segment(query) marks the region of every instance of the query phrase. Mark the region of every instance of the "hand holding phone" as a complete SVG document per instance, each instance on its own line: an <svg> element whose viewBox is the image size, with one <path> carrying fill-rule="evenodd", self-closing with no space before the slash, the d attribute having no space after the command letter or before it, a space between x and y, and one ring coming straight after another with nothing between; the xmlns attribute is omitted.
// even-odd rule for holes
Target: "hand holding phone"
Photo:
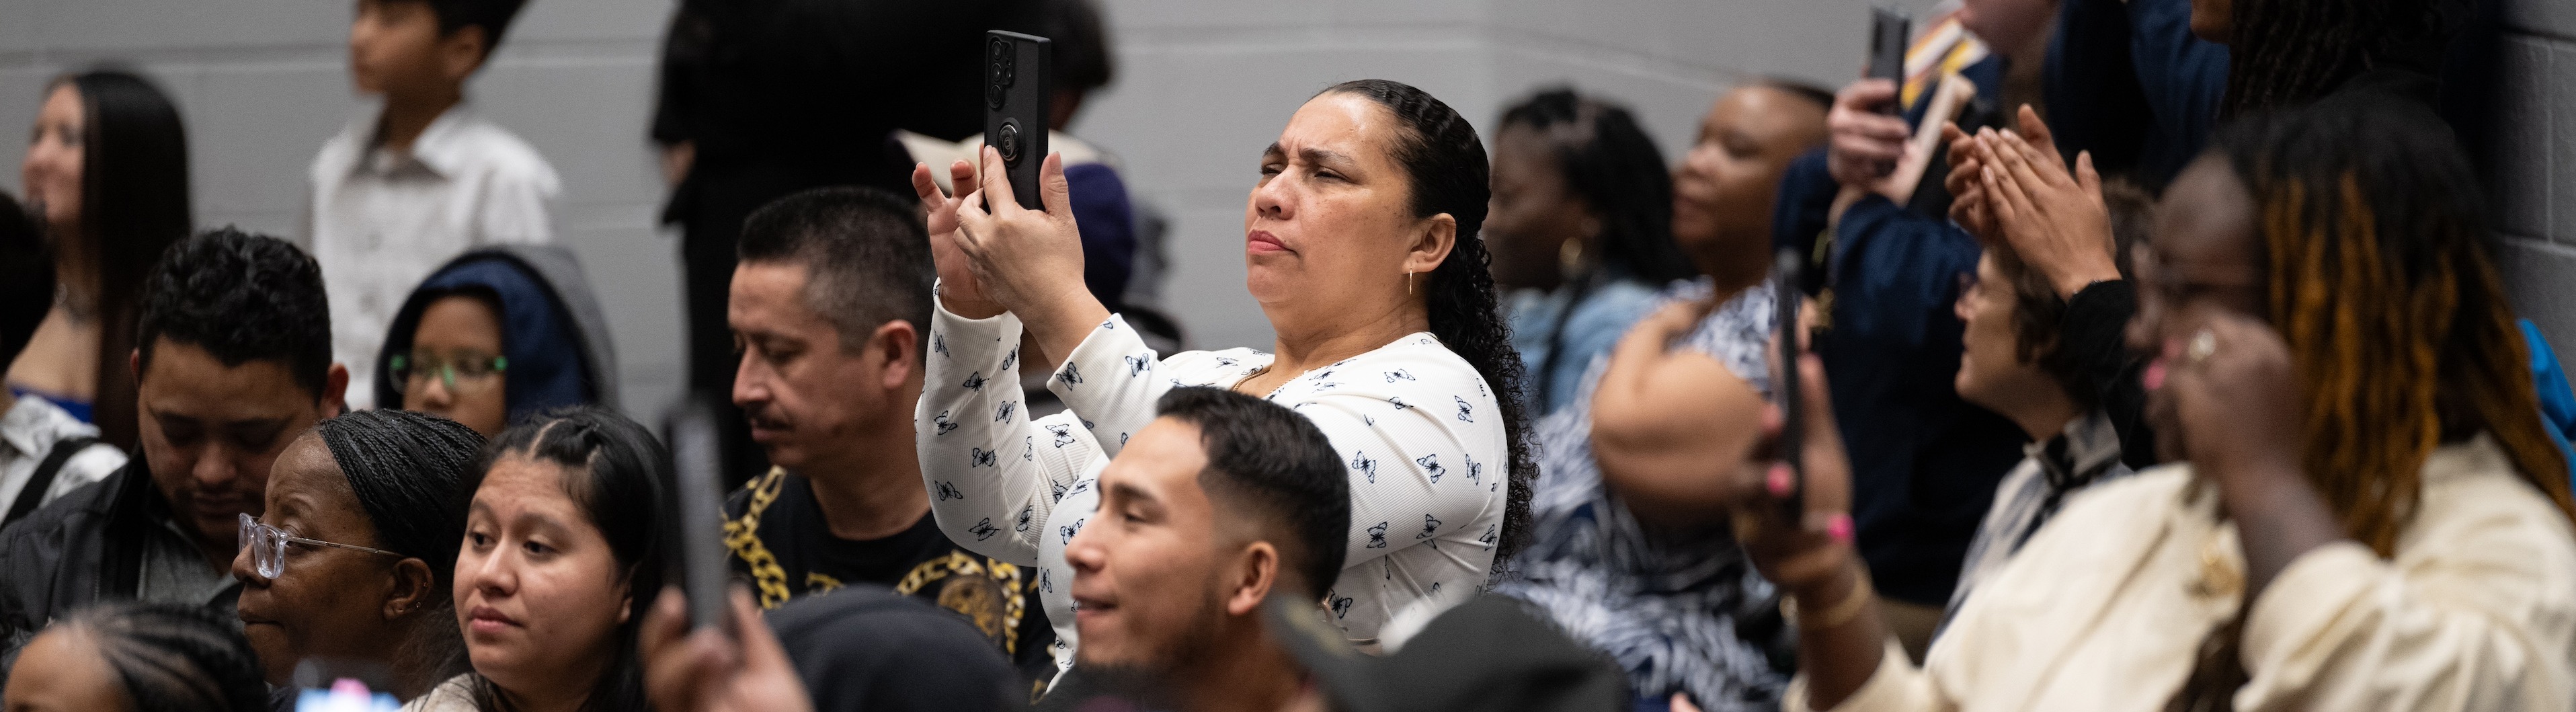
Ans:
<svg viewBox="0 0 2576 712"><path fill-rule="evenodd" d="M1905 80L1905 66L1906 52L1910 37L1910 16L1900 10L1884 6L1872 9L1872 25L1868 64L1863 77L1873 79L1886 79L1896 83L1899 88L1897 99L1883 106L1881 112L1890 115L1902 114L1903 109L1902 87Z"/></svg>

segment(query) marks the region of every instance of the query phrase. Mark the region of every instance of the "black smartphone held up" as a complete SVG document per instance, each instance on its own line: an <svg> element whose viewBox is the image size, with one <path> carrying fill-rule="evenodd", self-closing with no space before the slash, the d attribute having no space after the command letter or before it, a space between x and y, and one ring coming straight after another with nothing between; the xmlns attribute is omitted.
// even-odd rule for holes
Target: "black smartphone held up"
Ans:
<svg viewBox="0 0 2576 712"><path fill-rule="evenodd" d="M997 148L1017 202L1027 209L1042 208L1038 171L1048 151L1048 121L1051 97L1051 46L1047 38L993 29L986 34L985 111L985 144Z"/></svg>
<svg viewBox="0 0 2576 712"><path fill-rule="evenodd" d="M1900 88L1899 99L1888 104L1881 110L1884 114L1897 115L1903 112L1901 89L1905 76L1905 57L1910 37L1911 17L1904 11L1885 6L1873 7L1870 52L1865 78L1886 79L1896 82Z"/></svg>
<svg viewBox="0 0 2576 712"><path fill-rule="evenodd" d="M1805 265L1800 249L1784 247L1776 252L1772 277L1775 303L1775 361L1779 366L1772 393L1784 416L1776 447L1779 459L1790 466L1793 481L1789 492L1783 499L1784 514L1794 522L1803 515L1806 478L1803 463L1803 414L1802 385L1799 377L1798 358L1802 350L1798 316L1803 293L1800 289L1802 271Z"/></svg>
<svg viewBox="0 0 2576 712"><path fill-rule="evenodd" d="M721 478L723 458L718 431L718 411L711 397L702 394L689 399L669 413L664 433L673 456L676 506L671 526L676 530L677 562L692 629L729 625L727 584L729 576L722 530L723 515Z"/></svg>

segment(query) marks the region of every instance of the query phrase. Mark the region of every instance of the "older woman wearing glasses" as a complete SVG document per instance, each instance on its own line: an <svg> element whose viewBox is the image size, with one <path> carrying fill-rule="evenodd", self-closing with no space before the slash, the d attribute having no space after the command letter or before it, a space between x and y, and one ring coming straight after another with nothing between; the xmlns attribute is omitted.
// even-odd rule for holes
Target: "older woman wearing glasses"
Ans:
<svg viewBox="0 0 2576 712"><path fill-rule="evenodd" d="M418 697L440 682L459 645L449 586L463 533L462 516L454 513L464 475L476 461L484 439L465 426L439 417L403 411L358 411L322 422L293 442L277 459L265 493L265 516L241 515L240 549L231 572L243 585L236 610L271 685L288 684L298 663L311 658L380 665L391 672L392 693L403 700Z"/></svg>

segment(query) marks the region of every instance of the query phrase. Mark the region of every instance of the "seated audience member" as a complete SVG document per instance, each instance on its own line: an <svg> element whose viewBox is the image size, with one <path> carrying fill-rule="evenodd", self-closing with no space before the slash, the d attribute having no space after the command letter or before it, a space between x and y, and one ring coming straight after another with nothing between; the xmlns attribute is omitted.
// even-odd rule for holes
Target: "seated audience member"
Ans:
<svg viewBox="0 0 2576 712"><path fill-rule="evenodd" d="M635 644L642 617L663 589L664 570L672 548L664 517L674 480L663 446L643 427L603 407L585 406L541 413L506 430L485 449L483 461L466 472L462 485L471 498L464 512L462 545L456 556L451 599L472 668L408 703L406 710L629 710L646 708Z"/></svg>
<svg viewBox="0 0 2576 712"><path fill-rule="evenodd" d="M909 712L993 712L1026 708L1027 693L1019 683L1020 674L971 624L927 602L873 585L854 585L828 595L802 597L763 614L746 591L732 594L735 629L730 639L715 629L692 631L687 624L683 593L667 589L642 632L648 687L658 712Z"/></svg>
<svg viewBox="0 0 2576 712"><path fill-rule="evenodd" d="M28 515L38 506L105 477L126 462L125 453L101 441L97 427L76 418L48 399L9 391L0 394L0 466L0 527ZM56 301L54 258L43 237L14 200L0 194L0 370L23 353Z"/></svg>
<svg viewBox="0 0 2576 712"><path fill-rule="evenodd" d="M1807 510L1797 522L1776 517L1786 477L1785 464L1743 462L1732 474L1755 562L1797 602L1802 670L1788 697L1790 710L2096 709L2169 703L2168 709L2507 710L2564 708L2576 697L2576 545L2564 459L2546 437L2506 297L2485 252L2474 178L2447 130L2428 109L2352 98L2238 120L2170 188L2153 237L2135 256L2144 298L2131 345L2158 355L2146 372L2161 448L2183 464L2150 470L2082 493L1995 571L1982 574L1921 667L1888 648L1868 578L1850 559L1847 461L1823 399L1807 401ZM1801 370L1821 380L1824 370L1810 359Z"/></svg>
<svg viewBox="0 0 2576 712"><path fill-rule="evenodd" d="M356 411L318 423L279 456L266 490L266 512L257 519L241 514L243 547L232 563L232 575L243 585L236 613L271 685L289 686L300 662L355 663L390 672L388 692L400 700L416 698L452 674L459 642L450 581L463 531L462 520L448 515L463 494L460 483L478 458L483 438L456 422L402 410Z"/></svg>
<svg viewBox="0 0 2576 712"><path fill-rule="evenodd" d="M1514 347L1529 370L1526 396L1533 413L1548 414L1570 404L1583 373L1595 356L1609 351L1627 327L1648 313L1664 284L1695 275L1692 264L1673 243L1673 178L1665 172L1661 153L1627 109L1560 88L1541 92L1504 111L1493 145L1491 208L1485 226L1497 288L1510 290L1506 307Z"/></svg>
<svg viewBox="0 0 2576 712"><path fill-rule="evenodd" d="M6 383L13 394L50 399L78 420L97 424L104 440L130 452L138 447L135 374L127 360L138 344L134 330L149 272L170 245L192 234L188 148L180 111L154 83L129 71L102 68L58 77L47 83L22 164L22 183L28 206L55 247L56 275L64 289L17 361L6 365Z"/></svg>
<svg viewBox="0 0 2576 712"><path fill-rule="evenodd" d="M1768 395L1769 344L1775 319L1768 223L1772 194L1787 163L1824 139L1829 93L1782 83L1759 83L1736 88L1717 100L1702 122L1698 141L1674 171L1673 230L1707 278L1669 289L1656 299L1663 309L1636 325L1565 407L1535 424L1542 473L1532 501L1534 537L1500 591L1531 602L1584 644L1606 652L1627 672L1637 707L1653 710L1678 693L1717 710L1771 709L1788 678L1789 632L1779 623L1774 590L1743 561L1709 481L1660 461L1675 451L1703 457L1698 447L1713 440L1748 451L1758 437L1757 408Z"/></svg>
<svg viewBox="0 0 2576 712"><path fill-rule="evenodd" d="M358 0L348 36L350 76L359 94L374 98L320 147L308 170L311 194L305 213L308 241L325 270L334 305L335 357L349 366L359 387L350 397L353 408L376 408L376 359L405 292L433 269L471 248L552 241L550 206L562 191L555 169L531 145L472 108L465 95L465 83L488 62L526 0Z"/></svg>
<svg viewBox="0 0 2576 712"><path fill-rule="evenodd" d="M921 165L913 177L929 220L941 277L915 434L938 523L957 543L1014 564L1038 567L1039 587L1060 641L1073 642L1071 576L1062 548L1090 519L1100 496L1091 475L1153 417L1154 400L1173 387L1215 384L1299 410L1333 438L1353 485L1344 576L1326 592L1335 621L1355 640L1373 642L1389 615L1417 601L1482 589L1498 561L1507 561L1526 522L1530 466L1519 394L1521 365L1500 319L1479 233L1489 194L1486 155L1472 127L1445 104L1413 87L1379 79L1331 86L1306 102L1266 152L1245 210L1247 284L1279 338L1273 353L1244 349L1159 356L1120 318L1079 288L1079 235L1057 159L1042 164L1045 212L1019 208L989 147L982 154L988 180L977 193L944 197ZM1033 421L1022 416L1017 365L1023 324L1046 356L1062 360L1048 386L1070 409ZM958 161L951 177L972 182L975 168Z"/></svg>
<svg viewBox="0 0 2576 712"><path fill-rule="evenodd" d="M1993 573L2079 492L2133 472L2122 460L2121 436L2057 330L2067 305L2053 285L2025 267L2008 246L1988 245L1974 278L1962 291L1956 310L1964 325L1962 363L1954 383L1962 398L2012 420L2029 436L2025 459L2003 477L1987 514L1970 543L1948 610L1956 611L1982 576ZM2093 249L2116 255L2136 239L2132 233L2122 245L2096 241Z"/></svg>
<svg viewBox="0 0 2576 712"><path fill-rule="evenodd" d="M763 608L853 584L873 584L931 601L962 615L1036 680L1053 677L1048 619L1036 607L1036 572L962 549L931 515L930 494L923 483L910 416L922 388L923 349L934 275L930 247L915 205L883 190L829 187L790 195L752 214L744 224L729 314L743 349L732 397L775 466L729 498L726 510L731 566L751 582Z"/></svg>
<svg viewBox="0 0 2576 712"><path fill-rule="evenodd" d="M50 620L93 602L126 599L232 609L238 586L227 573L238 549L239 515L262 513L265 483L276 455L314 422L340 413L347 372L329 359L329 321L319 271L312 259L282 240L222 228L174 244L153 270L137 333L140 348L128 358L138 376L143 455L96 484L71 492L0 533L0 627L16 645Z"/></svg>
<svg viewBox="0 0 2576 712"><path fill-rule="evenodd" d="M1063 548L1076 576L1065 583L1076 601L1082 638L1071 678L1047 700L1049 709L1083 709L1087 698L1105 693L1140 703L1151 709L1286 709L1292 701L1316 693L1265 614L1265 603L1274 596L1294 601L1310 626L1329 613L1314 606L1342 572L1352 484L1330 439L1310 420L1280 405L1213 387L1169 388L1156 402L1157 415L1099 475L1100 521L1077 532Z"/></svg>
<svg viewBox="0 0 2576 712"><path fill-rule="evenodd" d="M1944 219L1952 200L1939 157L1914 150L1908 139L1922 122L1950 119L1928 116L1946 76L1955 74L1974 83L1976 101L1955 123L1970 130L1998 122L2001 107L2036 103L2056 0L1965 0L1954 14L1932 22L1908 53L1907 67L1924 67L1901 84L1868 78L1844 87L1829 115L1830 145L1799 160L1784 175L1774 219L1775 243L1813 257L1803 289L1815 297L1813 349L1838 376L1832 394L1844 428L1886 445L1853 453L1859 496L1853 511L1862 553L1887 596L1880 601L1910 653L1921 654L1953 590L1964 552L2003 475L2018 459L2022 433L2011 422L1961 399L1950 384L1958 369L1961 325L1953 312L1960 276L1973 273L1980 248L1975 237ZM1879 113L1890 105L1902 108L1903 118Z"/></svg>
<svg viewBox="0 0 2576 712"><path fill-rule="evenodd" d="M452 419L489 438L514 421L543 410L587 404L617 407L617 369L606 320L572 252L561 247L511 246L472 251L446 264L418 286L396 314L382 350L375 356L374 402L380 407L422 411Z"/></svg>
<svg viewBox="0 0 2576 712"><path fill-rule="evenodd" d="M84 609L50 625L28 645L9 676L0 704L10 710L124 712L268 712L269 692L261 681L259 662L243 636L225 616L201 607L175 604L110 603Z"/></svg>

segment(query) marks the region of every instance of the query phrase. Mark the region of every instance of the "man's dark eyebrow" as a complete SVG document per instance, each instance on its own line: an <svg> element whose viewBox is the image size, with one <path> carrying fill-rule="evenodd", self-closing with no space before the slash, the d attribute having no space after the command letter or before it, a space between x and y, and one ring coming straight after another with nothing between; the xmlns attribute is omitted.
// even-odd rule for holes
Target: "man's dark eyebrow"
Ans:
<svg viewBox="0 0 2576 712"><path fill-rule="evenodd" d="M1274 142L1265 148L1262 155L1265 159L1276 157L1285 157L1286 152L1278 143Z"/></svg>
<svg viewBox="0 0 2576 712"><path fill-rule="evenodd" d="M1126 482L1119 482L1107 486L1109 493L1117 495L1121 499L1132 500L1147 503L1159 503L1159 499L1142 488Z"/></svg>

